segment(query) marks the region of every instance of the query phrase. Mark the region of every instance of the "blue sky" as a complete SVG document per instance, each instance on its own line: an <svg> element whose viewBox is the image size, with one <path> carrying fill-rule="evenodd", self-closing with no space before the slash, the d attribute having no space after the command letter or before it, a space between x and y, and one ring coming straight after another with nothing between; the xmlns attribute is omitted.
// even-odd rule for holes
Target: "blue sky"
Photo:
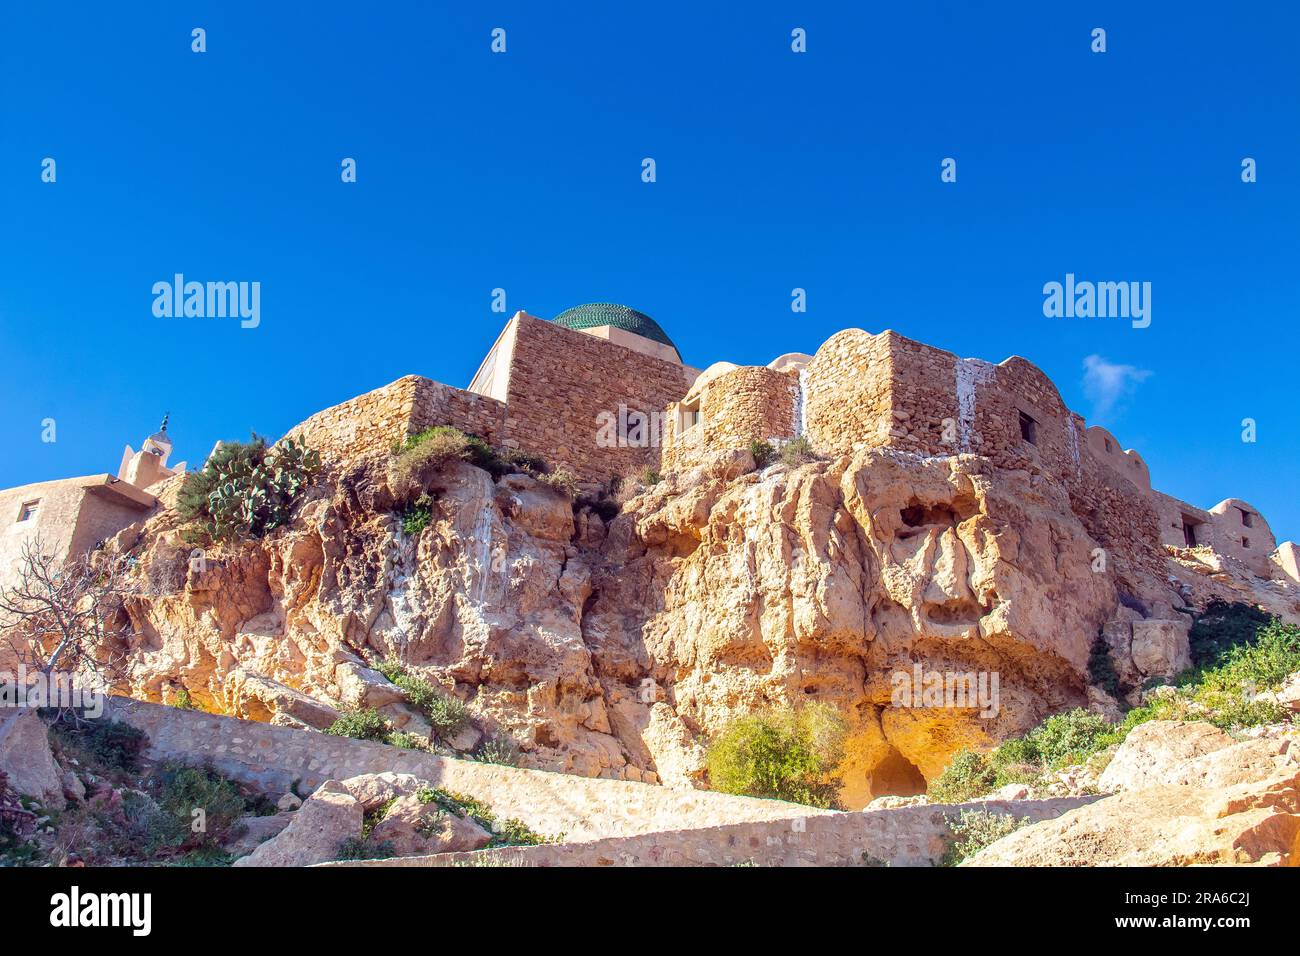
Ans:
<svg viewBox="0 0 1300 956"><path fill-rule="evenodd" d="M1293 406L1300 295L1300 91L1292 46L1300 26L1296 5L1078 3L736 4L276 4L226 3L10 4L0 16L0 210L0 349L8 373L0 379L0 486L108 470L170 410L177 457L199 462L217 439L280 434L315 411L412 372L464 387L504 320L490 309L492 288L506 288L508 306L548 318L578 302L616 300L655 316L692 364L765 362L786 351L810 351L842 327L893 330L970 357L1026 356L1055 379L1068 404L1146 456L1156 487L1204 507L1232 495L1256 504L1282 539L1300 536L1294 475L1300 444ZM1152 283L1152 323L1043 317L1042 285L1065 276ZM179 272L192 279L260 281L261 323L153 316L151 286ZM507 29L507 54L489 52L492 28ZM940 183L942 158L958 160L958 182ZM358 182L340 182L341 158L357 159ZM807 29L808 53L790 52L792 28ZM1257 159L1258 183L1241 183L1242 158ZM1090 30L1107 29L1107 53L1090 52ZM792 288L807 289L808 312L790 312ZM190 52L193 27L207 29L207 53ZM57 183L41 183L42 158L57 160ZM656 159L658 182L641 182L642 158ZM58 441L41 443L42 419L56 419ZM1258 441L1240 441L1244 417L1257 420Z"/></svg>

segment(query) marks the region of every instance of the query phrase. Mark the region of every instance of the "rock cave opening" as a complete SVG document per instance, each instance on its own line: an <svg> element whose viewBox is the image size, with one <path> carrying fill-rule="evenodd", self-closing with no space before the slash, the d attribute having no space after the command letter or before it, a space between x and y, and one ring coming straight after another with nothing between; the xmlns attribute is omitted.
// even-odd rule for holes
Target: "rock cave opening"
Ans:
<svg viewBox="0 0 1300 956"><path fill-rule="evenodd" d="M927 791L927 781L918 768L892 745L888 745L880 750L877 761L867 772L868 784L872 798L883 796L913 796L923 794Z"/></svg>

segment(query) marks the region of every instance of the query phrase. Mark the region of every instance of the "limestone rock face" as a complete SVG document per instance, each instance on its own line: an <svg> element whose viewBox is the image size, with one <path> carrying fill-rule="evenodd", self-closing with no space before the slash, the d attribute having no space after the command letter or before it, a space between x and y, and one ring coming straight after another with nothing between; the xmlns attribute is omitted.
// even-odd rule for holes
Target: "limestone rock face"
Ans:
<svg viewBox="0 0 1300 956"><path fill-rule="evenodd" d="M285 812L267 816L248 816L241 818L236 829L238 835L222 847L233 856L240 857L250 854L261 844L281 833L291 821L291 816Z"/></svg>
<svg viewBox="0 0 1300 956"><path fill-rule="evenodd" d="M20 794L36 799L55 809L62 809L65 805L63 772L54 759L50 748L47 728L34 709L20 708L0 712L0 770L6 774L10 786Z"/></svg>
<svg viewBox="0 0 1300 956"><path fill-rule="evenodd" d="M370 839L373 844L391 844L393 856L407 856L478 850L489 842L491 835L468 816L462 817L431 804L422 804L415 796L404 796L397 799L371 832Z"/></svg>
<svg viewBox="0 0 1300 956"><path fill-rule="evenodd" d="M250 854L235 861L234 866L307 866L338 859L341 845L350 838L360 836L363 820L362 804L337 781L327 781L289 816L289 822L280 833L260 845Z"/></svg>
<svg viewBox="0 0 1300 956"><path fill-rule="evenodd" d="M1237 742L1226 733L1205 722L1152 721L1137 725L1120 746L1097 782L1102 790L1136 790L1154 786L1176 785L1206 787L1222 787L1263 780L1300 764L1300 753L1293 753L1292 742L1287 738L1267 737Z"/></svg>
<svg viewBox="0 0 1300 956"><path fill-rule="evenodd" d="M1219 864L1283 866L1300 864L1300 771L1292 771L1263 781L1223 787L1159 785L1121 793L1010 834L964 862L963 866L1068 866L1091 865L1145 866Z"/></svg>
<svg viewBox="0 0 1300 956"><path fill-rule="evenodd" d="M424 785L414 775L386 772L377 774L365 774L342 781L342 787L360 801L365 812L372 812L384 804L405 796L412 796Z"/></svg>
<svg viewBox="0 0 1300 956"><path fill-rule="evenodd" d="M1001 470L977 455L937 458L868 448L836 459L755 469L748 451L721 452L663 478L607 521L524 474L499 479L465 462L431 466L412 480L432 501L432 522L416 537L404 533L400 516L409 501L392 488L386 456L365 457L327 475L311 489L290 523L259 540L210 549L196 561L173 509L162 510L120 546L131 549L145 592L130 602L129 694L165 702L182 686L206 710L297 726L326 727L343 707L372 706L403 730L427 737L430 725L373 666L392 659L468 706L476 725L448 745L465 751L487 736L509 736L520 746L523 766L681 786L703 785L705 742L730 720L764 706L822 700L851 721L843 800L858 808L879 794L918 794L961 747L985 746L1069 707L1099 704L1086 675L1090 650L1103 627L1118 635L1114 655L1137 675L1168 672L1187 658L1180 593L1119 553L1098 571L1090 538L1060 484L1030 472ZM916 674L984 676L990 701L925 700L908 677Z"/></svg>

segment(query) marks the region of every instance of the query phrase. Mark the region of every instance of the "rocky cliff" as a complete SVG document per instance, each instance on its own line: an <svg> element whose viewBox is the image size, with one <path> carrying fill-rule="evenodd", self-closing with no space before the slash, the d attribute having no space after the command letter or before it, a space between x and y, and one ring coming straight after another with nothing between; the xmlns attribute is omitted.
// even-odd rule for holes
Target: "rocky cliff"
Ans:
<svg viewBox="0 0 1300 956"><path fill-rule="evenodd" d="M522 748L525 766L675 785L702 785L704 741L732 718L767 704L818 700L836 706L851 722L843 799L852 808L884 793L919 793L957 750L1023 732L1054 711L1082 705L1113 709L1116 703L1089 683L1089 657L1100 634L1127 687L1186 666L1188 617L1176 609L1217 595L1259 601L1291 620L1300 616L1294 585L1260 581L1225 559L1206 564L1189 554L1167 557L1168 577L1152 575L1145 562L1098 551L1059 485L1039 475L998 470L980 456L933 458L871 448L832 460L756 468L748 451L717 453L630 498L611 522L522 473L494 479L466 461L430 466L414 480L432 497L433 520L418 536L405 534L400 516L411 489L398 492L383 454L335 467L308 492L291 523L258 540L194 553L171 507L123 533L107 547L130 555L144 589L130 603L129 694L168 702L182 688L205 709L277 723L325 727L346 707L374 707L408 732L428 733L428 725L373 665L394 660L468 704L476 725L452 744L466 751L487 735L510 735ZM997 674L1000 701L995 716L970 707L897 706L892 691L919 663L924 672Z"/></svg>

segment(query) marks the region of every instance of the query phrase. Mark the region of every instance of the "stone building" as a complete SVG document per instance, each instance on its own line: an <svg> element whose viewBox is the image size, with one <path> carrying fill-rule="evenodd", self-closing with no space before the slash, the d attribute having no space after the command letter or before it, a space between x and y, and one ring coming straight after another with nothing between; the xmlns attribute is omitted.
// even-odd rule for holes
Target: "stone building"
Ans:
<svg viewBox="0 0 1300 956"><path fill-rule="evenodd" d="M412 375L314 416L292 431L328 457L387 448L431 424L450 424L502 446L530 451L594 484L638 470L687 467L716 450L805 439L816 454L843 454L870 447L888 447L929 456L971 453L987 457L998 467L1029 472L1061 483L1085 527L1098 543L1163 575L1164 547L1206 547L1240 560L1258 575L1295 577L1296 548L1288 542L1279 548L1260 511L1232 497L1206 511L1153 490L1149 468L1139 452L1123 448L1114 435L1067 408L1052 381L1032 363L1015 356L997 364L960 357L887 330L874 334L852 328L833 335L812 355L790 352L761 367L717 361L702 371L686 366L666 332L649 317L620 305L594 304L568 310L550 322L519 312L507 323L465 391Z"/></svg>
<svg viewBox="0 0 1300 956"><path fill-rule="evenodd" d="M548 321L520 311L508 321L464 390L413 374L313 415L287 433L321 452L327 463L392 449L410 435L435 425L451 425L496 445L538 455L593 485L642 471L687 467L712 451L802 439L818 454L835 455L878 446L929 456L978 453L1003 469L1022 470L1062 484L1087 531L1099 544L1162 575L1166 547L1205 547L1242 561L1259 576L1296 578L1299 555L1290 541L1278 546L1264 517L1246 502L1231 497L1206 511L1155 490L1143 456L1066 407L1050 378L1023 357L996 363L964 358L886 330L875 334L851 328L831 336L814 354L788 353L761 367L717 361L702 371L686 365L665 330L649 316L618 304L597 303L575 307ZM61 556L80 553L156 507L148 488L185 468L166 466L171 447L165 424L138 452L126 447L118 474L69 479L0 492L0 561L9 567L22 540L38 531Z"/></svg>
<svg viewBox="0 0 1300 956"><path fill-rule="evenodd" d="M683 364L676 348L657 323L640 312L612 304L593 304L572 309L548 322L520 311L508 321L465 390L412 375L314 415L289 432L330 459L391 448L409 436L433 425L449 424L500 446L535 453L593 483L642 468L658 466L666 408L686 392L700 372Z"/></svg>
<svg viewBox="0 0 1300 956"><path fill-rule="evenodd" d="M38 541L42 551L60 561L83 555L128 526L152 514L158 501L150 490L160 482L186 470L185 462L169 467L167 462L173 448L165 418L159 431L145 439L139 452L126 445L116 477L108 473L36 483L0 491L0 589L11 586L16 576L25 544Z"/></svg>

